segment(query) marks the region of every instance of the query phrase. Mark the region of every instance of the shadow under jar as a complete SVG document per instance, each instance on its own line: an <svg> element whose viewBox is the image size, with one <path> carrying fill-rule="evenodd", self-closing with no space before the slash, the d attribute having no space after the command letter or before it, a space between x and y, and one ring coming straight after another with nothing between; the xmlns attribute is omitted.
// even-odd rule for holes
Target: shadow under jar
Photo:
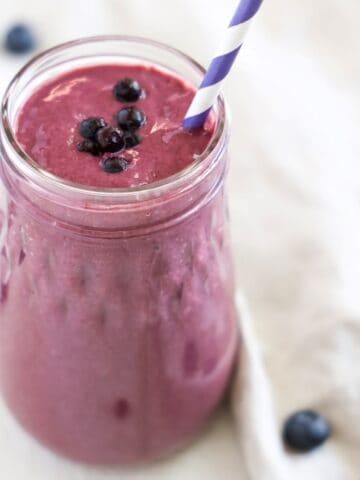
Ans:
<svg viewBox="0 0 360 480"><path fill-rule="evenodd" d="M1 133L0 248L0 368L2 392L8 406L23 426L37 439L54 450L82 462L105 465L144 462L160 457L181 446L195 434L221 400L231 375L238 342L237 324L224 183L227 163L228 124L223 100L219 99L216 109L217 125L212 141L204 154L189 167L166 180L145 186L126 189L91 188L73 184L52 175L39 167L21 148L14 133L17 115L24 102L39 85L58 74L86 65L134 60L164 66L195 84L202 77L203 69L179 52L151 41L122 37L98 37L69 43L55 48L36 58L17 75L8 89L3 102Z"/></svg>

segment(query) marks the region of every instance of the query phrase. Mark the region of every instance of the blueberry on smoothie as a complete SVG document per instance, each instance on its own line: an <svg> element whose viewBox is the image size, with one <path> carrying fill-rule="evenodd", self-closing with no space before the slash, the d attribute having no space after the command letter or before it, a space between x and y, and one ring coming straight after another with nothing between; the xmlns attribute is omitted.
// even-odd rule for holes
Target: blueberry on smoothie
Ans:
<svg viewBox="0 0 360 480"><path fill-rule="evenodd" d="M144 96L144 92L140 85L136 80L129 78L125 78L117 82L113 90L114 95L116 99L122 102L129 103L137 101Z"/></svg>
<svg viewBox="0 0 360 480"><path fill-rule="evenodd" d="M328 421L318 413L310 410L306 410L295 413L287 420L284 427L283 436L285 444L291 448L300 452L308 452L322 445L331 436L331 427Z"/></svg>
<svg viewBox="0 0 360 480"><path fill-rule="evenodd" d="M142 127L146 122L146 117L144 113L140 110L134 107L128 107L119 111L116 115L117 124L122 130L127 131L133 131L138 129Z"/></svg>
<svg viewBox="0 0 360 480"><path fill-rule="evenodd" d="M103 170L107 173L113 174L122 172L128 169L129 163L127 159L123 157L119 156L113 156L107 158L101 162L101 166Z"/></svg>
<svg viewBox="0 0 360 480"><path fill-rule="evenodd" d="M117 152L123 149L125 144L123 132L120 130L111 126L106 126L97 131L95 138L100 148L104 152Z"/></svg>
<svg viewBox="0 0 360 480"><path fill-rule="evenodd" d="M142 139L142 137L136 132L129 131L124 133L125 149L129 149L133 148L137 146L141 143Z"/></svg>
<svg viewBox="0 0 360 480"><path fill-rule="evenodd" d="M5 47L9 52L19 54L26 53L34 49L35 45L35 37L31 29L27 25L23 24L16 24L9 29L6 35L5 40Z"/></svg>
<svg viewBox="0 0 360 480"><path fill-rule="evenodd" d="M77 146L78 151L81 152L88 153L94 156L99 156L101 153L100 148L97 142L94 141L89 139L85 139L84 141L80 142Z"/></svg>
<svg viewBox="0 0 360 480"><path fill-rule="evenodd" d="M91 117L82 121L80 124L79 130L82 137L93 140L98 130L107 126L107 124L104 119L105 118L99 117Z"/></svg>

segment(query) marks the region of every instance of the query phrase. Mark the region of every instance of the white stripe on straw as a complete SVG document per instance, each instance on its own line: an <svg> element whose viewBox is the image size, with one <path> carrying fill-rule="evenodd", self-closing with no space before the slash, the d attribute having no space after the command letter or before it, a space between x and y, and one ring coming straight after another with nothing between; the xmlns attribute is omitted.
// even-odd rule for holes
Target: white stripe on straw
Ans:
<svg viewBox="0 0 360 480"><path fill-rule="evenodd" d="M222 85L224 81L222 81L213 85L199 89L196 94L192 103L190 106L186 116L186 118L190 118L196 116L200 112L204 112L213 106L214 102L218 95Z"/></svg>
<svg viewBox="0 0 360 480"><path fill-rule="evenodd" d="M217 57L231 52L237 48L240 45L244 43L244 40L250 26L251 22L250 20L242 24L233 26L228 28L227 34L223 39L216 51L214 57Z"/></svg>

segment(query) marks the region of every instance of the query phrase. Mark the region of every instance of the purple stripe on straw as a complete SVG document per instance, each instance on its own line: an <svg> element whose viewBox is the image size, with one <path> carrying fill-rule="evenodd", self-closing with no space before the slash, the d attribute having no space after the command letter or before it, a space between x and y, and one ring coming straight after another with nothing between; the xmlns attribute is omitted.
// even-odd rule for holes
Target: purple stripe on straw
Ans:
<svg viewBox="0 0 360 480"><path fill-rule="evenodd" d="M203 127L204 124L209 114L212 109L212 107L210 107L210 108L203 112L199 114L185 119L183 123L183 127L186 128L198 128Z"/></svg>
<svg viewBox="0 0 360 480"><path fill-rule="evenodd" d="M229 26L231 27L245 22L247 21L255 15L259 9L263 1L264 0L245 0L241 2Z"/></svg>
<svg viewBox="0 0 360 480"><path fill-rule="evenodd" d="M236 58L241 46L239 46L233 51L222 56L216 57L212 62L205 77L204 78L200 88L204 88L215 84L219 82L225 78L229 72Z"/></svg>

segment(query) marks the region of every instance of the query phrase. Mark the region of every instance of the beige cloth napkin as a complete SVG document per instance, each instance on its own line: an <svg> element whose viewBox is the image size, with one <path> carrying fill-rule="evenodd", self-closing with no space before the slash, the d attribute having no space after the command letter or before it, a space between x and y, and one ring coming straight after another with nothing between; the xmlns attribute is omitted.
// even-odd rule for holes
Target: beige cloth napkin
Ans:
<svg viewBox="0 0 360 480"><path fill-rule="evenodd" d="M223 409L189 448L165 462L142 469L128 470L87 469L58 458L40 447L17 426L4 407L0 405L0 478L15 480L205 479L210 480L360 480L360 474L360 263L359 160L360 80L358 20L360 16L360 3L356 0L306 0L290 2L282 0L265 0L263 8L250 34L239 61L226 86L227 97L233 111L232 168L229 183L229 192L234 250L244 339L240 368L232 392L232 416ZM101 33L122 33L149 36L181 48L206 65L236 4L236 0L211 1L207 0L76 0L62 0L61 5L45 0L14 0L1 6L0 35L8 24L19 18L33 23L40 35L42 48L79 36ZM334 430L333 438L325 447L309 455L292 456L284 451L280 439L281 423L291 412L304 407L316 408L331 420ZM3 54L1 58L0 91L22 62Z"/></svg>

